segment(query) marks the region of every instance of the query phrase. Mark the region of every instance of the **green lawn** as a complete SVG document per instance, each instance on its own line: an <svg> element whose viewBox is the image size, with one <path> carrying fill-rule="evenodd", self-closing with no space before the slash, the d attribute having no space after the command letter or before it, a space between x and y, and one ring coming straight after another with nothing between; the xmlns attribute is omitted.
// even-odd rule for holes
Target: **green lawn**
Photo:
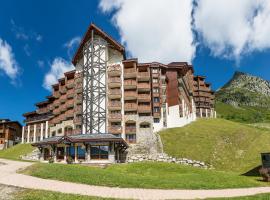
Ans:
<svg viewBox="0 0 270 200"><path fill-rule="evenodd" d="M74 165L52 164L37 163L33 165L21 172L22 173L46 179L50 179L94 185L108 186L130 188L128 187L139 188L152 188L175 189L199 189L222 188L237 188L242 187L265 186L270 184L258 181L259 177L251 177L241 176L236 173L202 169L170 163L154 163L148 162L146 163L120 164L112 165L104 169L96 167L92 167L79 165Z"/></svg>
<svg viewBox="0 0 270 200"><path fill-rule="evenodd" d="M201 119L184 127L168 129L160 132L164 147L164 151L170 155L177 157L186 158L203 161L212 165L218 170L233 171L240 173L245 173L253 169L261 164L260 155L261 152L270 152L270 131L267 129L260 129L247 125L222 119Z"/></svg>
<svg viewBox="0 0 270 200"><path fill-rule="evenodd" d="M110 198L103 198L86 196L76 195L59 193L59 192L44 191L40 190L33 190L28 189L18 192L14 195L16 200L76 200L110 200Z"/></svg>
<svg viewBox="0 0 270 200"><path fill-rule="evenodd" d="M258 194L260 195L248 196L241 197L227 198L212 198L208 200L228 200L226 199L231 200L270 200L270 194Z"/></svg>
<svg viewBox="0 0 270 200"><path fill-rule="evenodd" d="M32 152L34 149L35 148L30 145L32 144L19 144L17 145L16 145L10 148L4 150L0 150L0 158L10 159L15 160L20 160L20 156L23 155L25 155Z"/></svg>

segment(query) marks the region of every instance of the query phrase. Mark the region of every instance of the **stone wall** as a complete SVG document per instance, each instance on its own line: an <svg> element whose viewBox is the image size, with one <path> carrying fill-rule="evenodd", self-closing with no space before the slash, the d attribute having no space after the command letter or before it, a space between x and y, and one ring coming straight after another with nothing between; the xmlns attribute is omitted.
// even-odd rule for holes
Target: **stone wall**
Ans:
<svg viewBox="0 0 270 200"><path fill-rule="evenodd" d="M32 150L34 151L26 155L22 155L21 158L23 160L35 161L39 161L39 160L41 156L40 150L37 148L34 150Z"/></svg>
<svg viewBox="0 0 270 200"><path fill-rule="evenodd" d="M212 168L212 166L205 163L201 161L198 161L185 158L176 158L169 156L168 155L164 153L160 153L160 154L153 155L147 154L138 154L128 155L127 157L127 161L128 163L141 162L145 162L147 161L158 162L175 163L185 165L207 169Z"/></svg>

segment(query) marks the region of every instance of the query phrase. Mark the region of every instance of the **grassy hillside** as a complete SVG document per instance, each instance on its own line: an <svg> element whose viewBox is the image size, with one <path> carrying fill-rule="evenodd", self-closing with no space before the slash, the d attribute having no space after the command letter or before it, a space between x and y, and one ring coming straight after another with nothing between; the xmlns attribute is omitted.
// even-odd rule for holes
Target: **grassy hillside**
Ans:
<svg viewBox="0 0 270 200"><path fill-rule="evenodd" d="M10 159L15 160L19 160L21 155L25 155L32 152L34 149L35 148L30 145L32 144L20 144L16 145L10 148L4 150L0 150L0 158Z"/></svg>
<svg viewBox="0 0 270 200"><path fill-rule="evenodd" d="M217 115L218 117L237 122L246 123L252 123L265 122L269 122L270 124L270 111L266 109L262 108L254 107L247 106L235 107L231 105L220 102L216 102L215 108L217 112Z"/></svg>
<svg viewBox="0 0 270 200"><path fill-rule="evenodd" d="M261 164L260 155L261 152L270 152L270 131L267 129L260 129L250 126L222 119L201 119L182 128L174 128L165 130L160 133L164 146L164 151L173 156L198 160L203 161L212 165L219 170L233 171L243 173L245 173Z"/></svg>

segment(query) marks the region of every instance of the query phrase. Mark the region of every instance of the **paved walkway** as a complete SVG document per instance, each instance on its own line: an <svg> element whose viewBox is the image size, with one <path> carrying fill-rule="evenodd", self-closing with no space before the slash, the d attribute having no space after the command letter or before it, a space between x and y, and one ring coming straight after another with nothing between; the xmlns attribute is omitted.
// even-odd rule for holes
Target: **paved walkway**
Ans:
<svg viewBox="0 0 270 200"><path fill-rule="evenodd" d="M208 190L172 190L150 189L117 188L98 186L93 186L53 180L49 180L43 179L21 174L16 173L17 170L31 165L33 163L26 162L12 161L8 160L0 159L0 162L7 164L5 165L0 165L0 184L4 184L14 186L32 189L48 190L58 192L76 194L94 196L103 197L133 199L198 199L220 197L228 197L245 196L258 194L263 193L270 193L270 187L264 187L237 189L230 189Z"/></svg>

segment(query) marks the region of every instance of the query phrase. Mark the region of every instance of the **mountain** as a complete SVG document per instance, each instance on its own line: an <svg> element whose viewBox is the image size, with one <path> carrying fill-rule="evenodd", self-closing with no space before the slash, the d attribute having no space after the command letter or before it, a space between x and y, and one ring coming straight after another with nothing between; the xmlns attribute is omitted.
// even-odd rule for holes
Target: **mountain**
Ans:
<svg viewBox="0 0 270 200"><path fill-rule="evenodd" d="M270 82L261 78L245 73L236 71L233 76L229 82L216 92L216 109L220 117L221 117L235 121L252 123L270 121Z"/></svg>
<svg viewBox="0 0 270 200"><path fill-rule="evenodd" d="M254 76L241 72L236 71L231 80L220 89L216 92L216 100L221 102L235 106L248 106L257 107L270 108L270 82L258 77Z"/></svg>

